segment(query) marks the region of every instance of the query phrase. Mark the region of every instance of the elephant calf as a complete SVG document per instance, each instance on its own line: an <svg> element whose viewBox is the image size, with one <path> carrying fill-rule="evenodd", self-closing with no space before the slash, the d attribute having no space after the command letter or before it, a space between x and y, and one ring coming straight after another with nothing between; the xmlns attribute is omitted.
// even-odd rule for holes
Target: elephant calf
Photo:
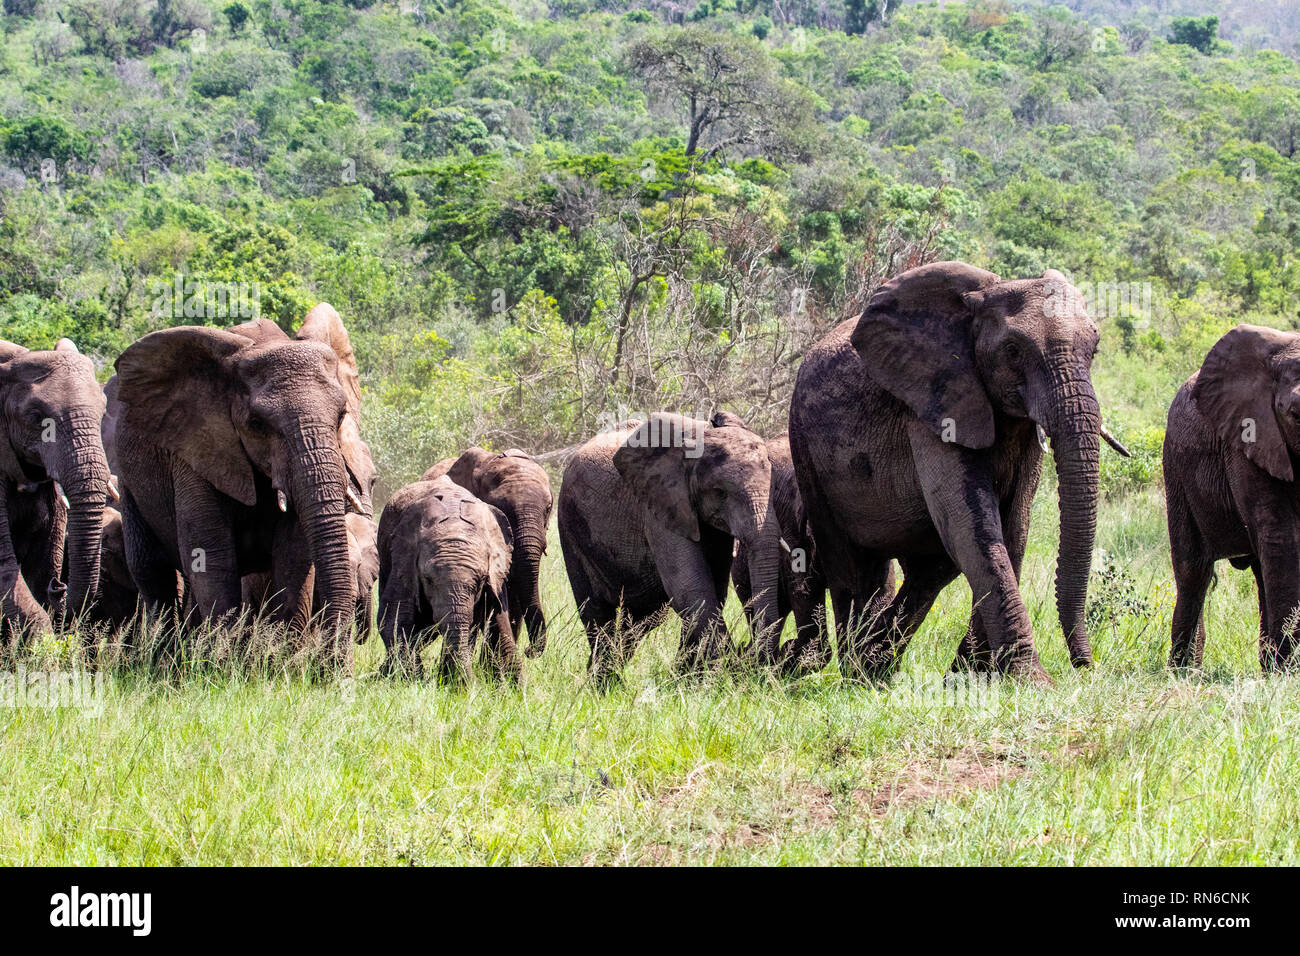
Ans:
<svg viewBox="0 0 1300 956"><path fill-rule="evenodd" d="M526 652L529 657L539 656L546 647L546 621L541 605L539 583L541 560L546 552L548 527L553 504L553 497L547 473L535 459L517 448L495 454L478 447L470 447L459 458L443 460L429 469L421 480L432 480L445 475L506 515L510 523L514 538L509 585L511 626L517 638L526 624L529 640Z"/></svg>
<svg viewBox="0 0 1300 956"><path fill-rule="evenodd" d="M1209 352L1200 370L1187 379L1170 406L1163 455L1168 527L1177 594L1172 626L1170 666L1200 666L1205 638L1202 609L1216 559L1227 558L1236 569L1252 569L1259 591L1260 663L1266 672L1293 662L1297 610L1300 606L1300 522L1294 461L1300 450L1300 334L1241 324L1223 336Z"/></svg>
<svg viewBox="0 0 1300 956"><path fill-rule="evenodd" d="M447 678L470 674L476 635L486 628L488 652L500 678L517 679L521 670L509 617L508 579L513 536L506 516L445 476L433 481L420 481L403 487L389 500L379 522L379 629L389 655L382 671L388 675L402 665L419 675L422 669L418 650L435 634L443 637L440 677Z"/></svg>
<svg viewBox="0 0 1300 956"><path fill-rule="evenodd" d="M766 442L772 473L771 498L780 528L783 553L781 560L778 593L778 627L782 627L787 616L794 614L797 637L783 649L782 662L787 671L808 671L820 669L829 662L830 656L825 607L826 581L816 557L815 547L801 502L787 434ZM755 610L750 579L751 543L739 539L731 571L732 582L753 628Z"/></svg>
<svg viewBox="0 0 1300 956"><path fill-rule="evenodd" d="M678 666L695 667L719 657L730 645L722 615L736 538L746 543L755 625L753 652L759 663L775 663L777 656L777 590L781 557L779 525L770 498L772 478L766 444L735 416L719 412L710 422L658 412L644 422L633 422L595 437L576 451L566 467L558 501L558 527L566 569L591 646L590 666L596 682L605 683L634 652L636 641L671 608L685 620Z"/></svg>

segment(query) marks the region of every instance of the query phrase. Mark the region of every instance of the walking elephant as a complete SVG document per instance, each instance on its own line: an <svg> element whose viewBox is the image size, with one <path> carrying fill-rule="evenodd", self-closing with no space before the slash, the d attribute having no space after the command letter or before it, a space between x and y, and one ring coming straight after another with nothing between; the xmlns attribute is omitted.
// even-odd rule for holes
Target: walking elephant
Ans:
<svg viewBox="0 0 1300 956"><path fill-rule="evenodd" d="M1029 530L1030 505L1041 474L1041 434L1052 441L1059 481L1061 532L1056 581L1057 608L1073 664L1083 666L1093 659L1083 617L1097 515L1100 440L1106 437L1089 373L1099 337L1079 292L1052 269L1039 278L1009 281L961 262L939 262L904 272L877 290L861 317L843 322L808 352L798 375L790 412L791 450L800 489L834 604L842 666L852 677L886 678L941 590L961 572L971 585L975 611L953 667L993 668L1045 682L1018 582ZM905 581L896 594L888 583L890 557L898 559Z"/></svg>
<svg viewBox="0 0 1300 956"><path fill-rule="evenodd" d="M1252 570L1258 588L1261 668L1267 672L1295 663L1295 621L1300 603L1300 511L1297 507L1296 463L1300 450L1300 334L1240 324L1214 344L1200 369L1183 384L1169 410L1163 457L1169 538L1177 593L1173 618L1170 661L1172 667L1200 667L1204 645L1203 603L1218 559L1227 558L1234 568Z"/></svg>
<svg viewBox="0 0 1300 956"><path fill-rule="evenodd" d="M356 579L348 559L346 512L365 513L370 488L365 476L366 463L341 437L359 398L354 359L341 322L333 309L323 303L311 312L294 340L264 321L228 329L180 326L148 334L118 356L116 377L107 390L116 470L122 481L122 510L128 562L143 598L150 606L175 602L177 570L182 573L196 613L211 621L226 619L240 606L242 576L270 572L276 616L299 627L311 617L313 587L321 597L325 624L336 632L336 665L351 668L351 642L339 635L355 613Z"/></svg>
<svg viewBox="0 0 1300 956"><path fill-rule="evenodd" d="M678 666L695 667L718 658L731 644L722 615L735 540L746 541L755 626L751 647L754 658L765 665L777 662L779 635L777 630L780 530L770 495L772 477L766 444L734 415L719 412L710 422L658 412L644 422L631 422L591 439L575 452L565 469L558 502L558 527L566 569L591 646L590 670L598 683L606 683L632 654L641 635L672 608L684 621Z"/></svg>
<svg viewBox="0 0 1300 956"><path fill-rule="evenodd" d="M402 667L418 675L422 672L419 651L428 639L443 637L440 678L469 677L477 634L486 630L488 653L500 678L518 679L520 667L509 617L508 581L512 542L510 523L503 513L444 476L432 481L418 481L399 490L388 502L379 520L379 628L388 653L382 672L389 675Z"/></svg>
<svg viewBox="0 0 1300 956"><path fill-rule="evenodd" d="M105 402L91 362L65 338L51 351L32 351L0 340L0 522L0 620L24 633L51 629L50 609L59 620L64 609L77 614L89 608L98 590L101 555L101 519L109 487L109 471L99 432ZM66 542L68 577L66 592L61 578Z"/></svg>
<svg viewBox="0 0 1300 956"><path fill-rule="evenodd" d="M529 638L526 654L533 658L544 652L546 645L546 621L541 604L539 584L541 561L547 549L547 536L553 501L549 479L544 468L525 452L515 448L495 454L473 446L455 459L447 459L430 468L421 480L432 480L444 474L485 502L502 511L510 522L514 540L509 585L511 625L517 641L522 634L521 625L526 624Z"/></svg>
<svg viewBox="0 0 1300 956"><path fill-rule="evenodd" d="M772 473L771 498L780 529L782 551L778 589L778 629L783 628L787 616L794 614L797 638L783 648L781 657L784 668L794 673L820 669L829 662L831 649L827 634L825 591L826 586L800 497L787 434L766 442ZM732 582L753 629L755 611L750 576L750 544L739 539L731 569Z"/></svg>

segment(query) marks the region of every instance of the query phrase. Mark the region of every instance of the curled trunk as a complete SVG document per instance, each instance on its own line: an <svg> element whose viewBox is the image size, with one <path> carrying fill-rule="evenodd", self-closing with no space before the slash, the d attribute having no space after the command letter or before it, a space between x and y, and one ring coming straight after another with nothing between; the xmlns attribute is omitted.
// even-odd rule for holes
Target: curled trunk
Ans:
<svg viewBox="0 0 1300 956"><path fill-rule="evenodd" d="M1058 613L1072 663L1076 667L1091 665L1092 653L1085 623L1086 601L1096 529L1099 476L1100 412L1092 387L1085 373L1067 378L1058 388L1054 403L1058 415L1052 434L1059 488L1060 538L1055 588Z"/></svg>

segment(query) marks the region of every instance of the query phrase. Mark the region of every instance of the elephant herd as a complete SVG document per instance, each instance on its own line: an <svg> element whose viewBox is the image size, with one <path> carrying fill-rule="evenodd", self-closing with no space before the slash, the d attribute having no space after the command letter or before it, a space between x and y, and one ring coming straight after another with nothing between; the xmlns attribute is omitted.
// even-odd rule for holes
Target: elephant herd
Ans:
<svg viewBox="0 0 1300 956"><path fill-rule="evenodd" d="M231 625L248 611L298 629L322 627L330 666L351 669L353 640L366 640L375 619L387 652L383 672L422 673L421 647L441 636L441 678L468 674L480 635L495 673L512 680L522 669L516 639L528 632L527 656L543 653L548 635L538 580L553 506L566 570L590 647L590 675L601 685L616 677L645 634L673 611L683 620L678 667L691 671L730 656L734 645L722 612L731 585L745 607L753 663L792 674L823 668L831 658L828 593L841 672L858 680L886 680L942 589L961 573L972 587L973 611L952 668L996 671L1050 684L1038 658L1019 580L1044 453L1050 442L1058 478L1061 532L1054 589L1057 610L1072 664L1092 662L1084 612L1098 510L1101 443L1128 454L1103 426L1089 371L1100 338L1081 294L1057 271L1012 282L960 262L938 262L904 272L878 289L861 315L843 322L806 353L791 397L788 434L766 441L727 411L702 419L661 412L602 431L571 454L555 501L545 469L524 452L472 449L434 465L392 496L375 522L376 467L360 431L362 390L347 330L331 305L316 305L293 337L261 318L229 328L177 327L150 333L124 350L102 389L90 361L65 339L53 351L31 351L0 341L0 624L18 638L80 620L121 628L142 616L165 620L166 648L176 651L193 621ZM1270 670L1291 663L1300 608L1300 511L1294 461L1300 450L1300 334L1242 325L1225 334L1172 401L1163 453L1169 532L1177 591L1170 664L1198 667L1204 647L1203 602L1218 558L1253 571L1259 588L1261 666ZM789 616L794 639L780 643Z"/></svg>

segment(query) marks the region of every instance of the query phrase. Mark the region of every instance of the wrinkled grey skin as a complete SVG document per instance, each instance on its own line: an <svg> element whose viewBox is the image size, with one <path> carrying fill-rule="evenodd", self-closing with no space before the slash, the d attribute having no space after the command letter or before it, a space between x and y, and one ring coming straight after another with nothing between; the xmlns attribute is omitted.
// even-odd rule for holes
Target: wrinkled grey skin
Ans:
<svg viewBox="0 0 1300 956"><path fill-rule="evenodd" d="M782 545L778 597L779 628L783 628L787 616L794 614L797 637L782 648L781 661L785 671L795 673L821 669L830 661L831 649L827 634L825 583L799 494L787 434L765 443L772 470L771 500L779 523ZM732 583L752 628L754 624L753 592L750 579L750 544L739 539L731 570Z"/></svg>
<svg viewBox="0 0 1300 956"><path fill-rule="evenodd" d="M476 636L486 629L488 655L501 679L516 680L521 671L509 618L508 578L512 543L510 525L505 515L444 476L432 481L420 481L403 487L388 502L379 521L379 627L388 655L381 673L390 674L403 669L418 676L423 672L419 652L424 643L442 636L441 680L470 677Z"/></svg>
<svg viewBox="0 0 1300 956"><path fill-rule="evenodd" d="M117 376L109 385L108 425L121 487L124 533L131 574L150 608L176 604L176 571L182 573L196 613L209 620L227 620L240 607L242 576L270 572L277 617L303 627L311 616L313 587L323 600L323 624L334 633L334 666L351 669L351 642L344 637L355 613L355 576L348 562L346 512L363 509L368 487L357 482L362 468L340 436L357 402L355 362L335 310L323 304L312 310L294 340L263 320L226 330L203 327L178 327L148 334L128 348L117 360Z"/></svg>
<svg viewBox="0 0 1300 956"><path fill-rule="evenodd" d="M644 423L633 422L593 438L577 450L566 466L558 504L558 526L567 573L591 646L590 666L596 683L606 683L632 654L641 635L671 607L684 621L679 667L696 668L719 657L732 645L722 616L735 539L747 541L756 630L751 645L753 657L762 664L775 664L778 656L777 593L781 555L779 525L770 499L771 469L764 442L734 416L721 412L708 422L660 412Z"/></svg>
<svg viewBox="0 0 1300 956"><path fill-rule="evenodd" d="M1296 463L1300 454L1300 334L1240 324L1217 341L1200 368L1180 389L1169 410L1163 457L1169 536L1177 592L1169 662L1171 667L1200 667L1205 638L1202 610L1216 560L1227 558L1235 568L1252 570L1259 592L1260 664L1265 672L1296 665L1294 615L1300 603L1300 501L1297 491Z"/></svg>
<svg viewBox="0 0 1300 956"><path fill-rule="evenodd" d="M109 470L99 433L105 402L92 365L66 338L53 351L30 351L0 340L0 618L5 626L27 633L51 630L51 619L43 602L61 619L64 608L77 615L90 607L98 589L101 554L100 526L108 488ZM66 595L60 577L66 543L69 568ZM54 487L57 481L67 502L66 506Z"/></svg>
<svg viewBox="0 0 1300 956"><path fill-rule="evenodd" d="M547 548L547 536L553 501L549 479L544 468L525 452L515 448L495 454L479 447L470 447L458 458L441 461L426 472L421 480L432 480L444 474L485 502L501 510L510 521L514 540L509 586L511 625L517 640L522 636L522 627L526 624L529 638L526 653L529 657L539 656L546 648L546 620L542 609L539 584L541 563Z"/></svg>
<svg viewBox="0 0 1300 956"><path fill-rule="evenodd" d="M1079 293L1053 270L1038 279L1009 281L962 263L944 261L905 272L879 289L860 318L844 322L809 351L800 370L790 409L791 450L801 493L834 602L842 664L850 675L872 680L887 677L943 587L962 572L971 584L976 610L953 667L994 668L1035 680L1049 681L1039 662L1018 581L1029 529L1030 506L1041 472L1042 452L1035 433L1037 423L1052 441L1060 487L1061 537L1056 583L1057 607L1074 665L1092 661L1083 615L1096 523L1101 420L1089 373L1099 336ZM905 582L896 595L888 583L890 557L898 558Z"/></svg>
<svg viewBox="0 0 1300 956"><path fill-rule="evenodd" d="M93 624L106 625L111 633L115 634L131 626L139 620L140 607L139 594L127 565L121 515L115 508L106 505L101 522L101 566L98 597L89 614L88 621Z"/></svg>

